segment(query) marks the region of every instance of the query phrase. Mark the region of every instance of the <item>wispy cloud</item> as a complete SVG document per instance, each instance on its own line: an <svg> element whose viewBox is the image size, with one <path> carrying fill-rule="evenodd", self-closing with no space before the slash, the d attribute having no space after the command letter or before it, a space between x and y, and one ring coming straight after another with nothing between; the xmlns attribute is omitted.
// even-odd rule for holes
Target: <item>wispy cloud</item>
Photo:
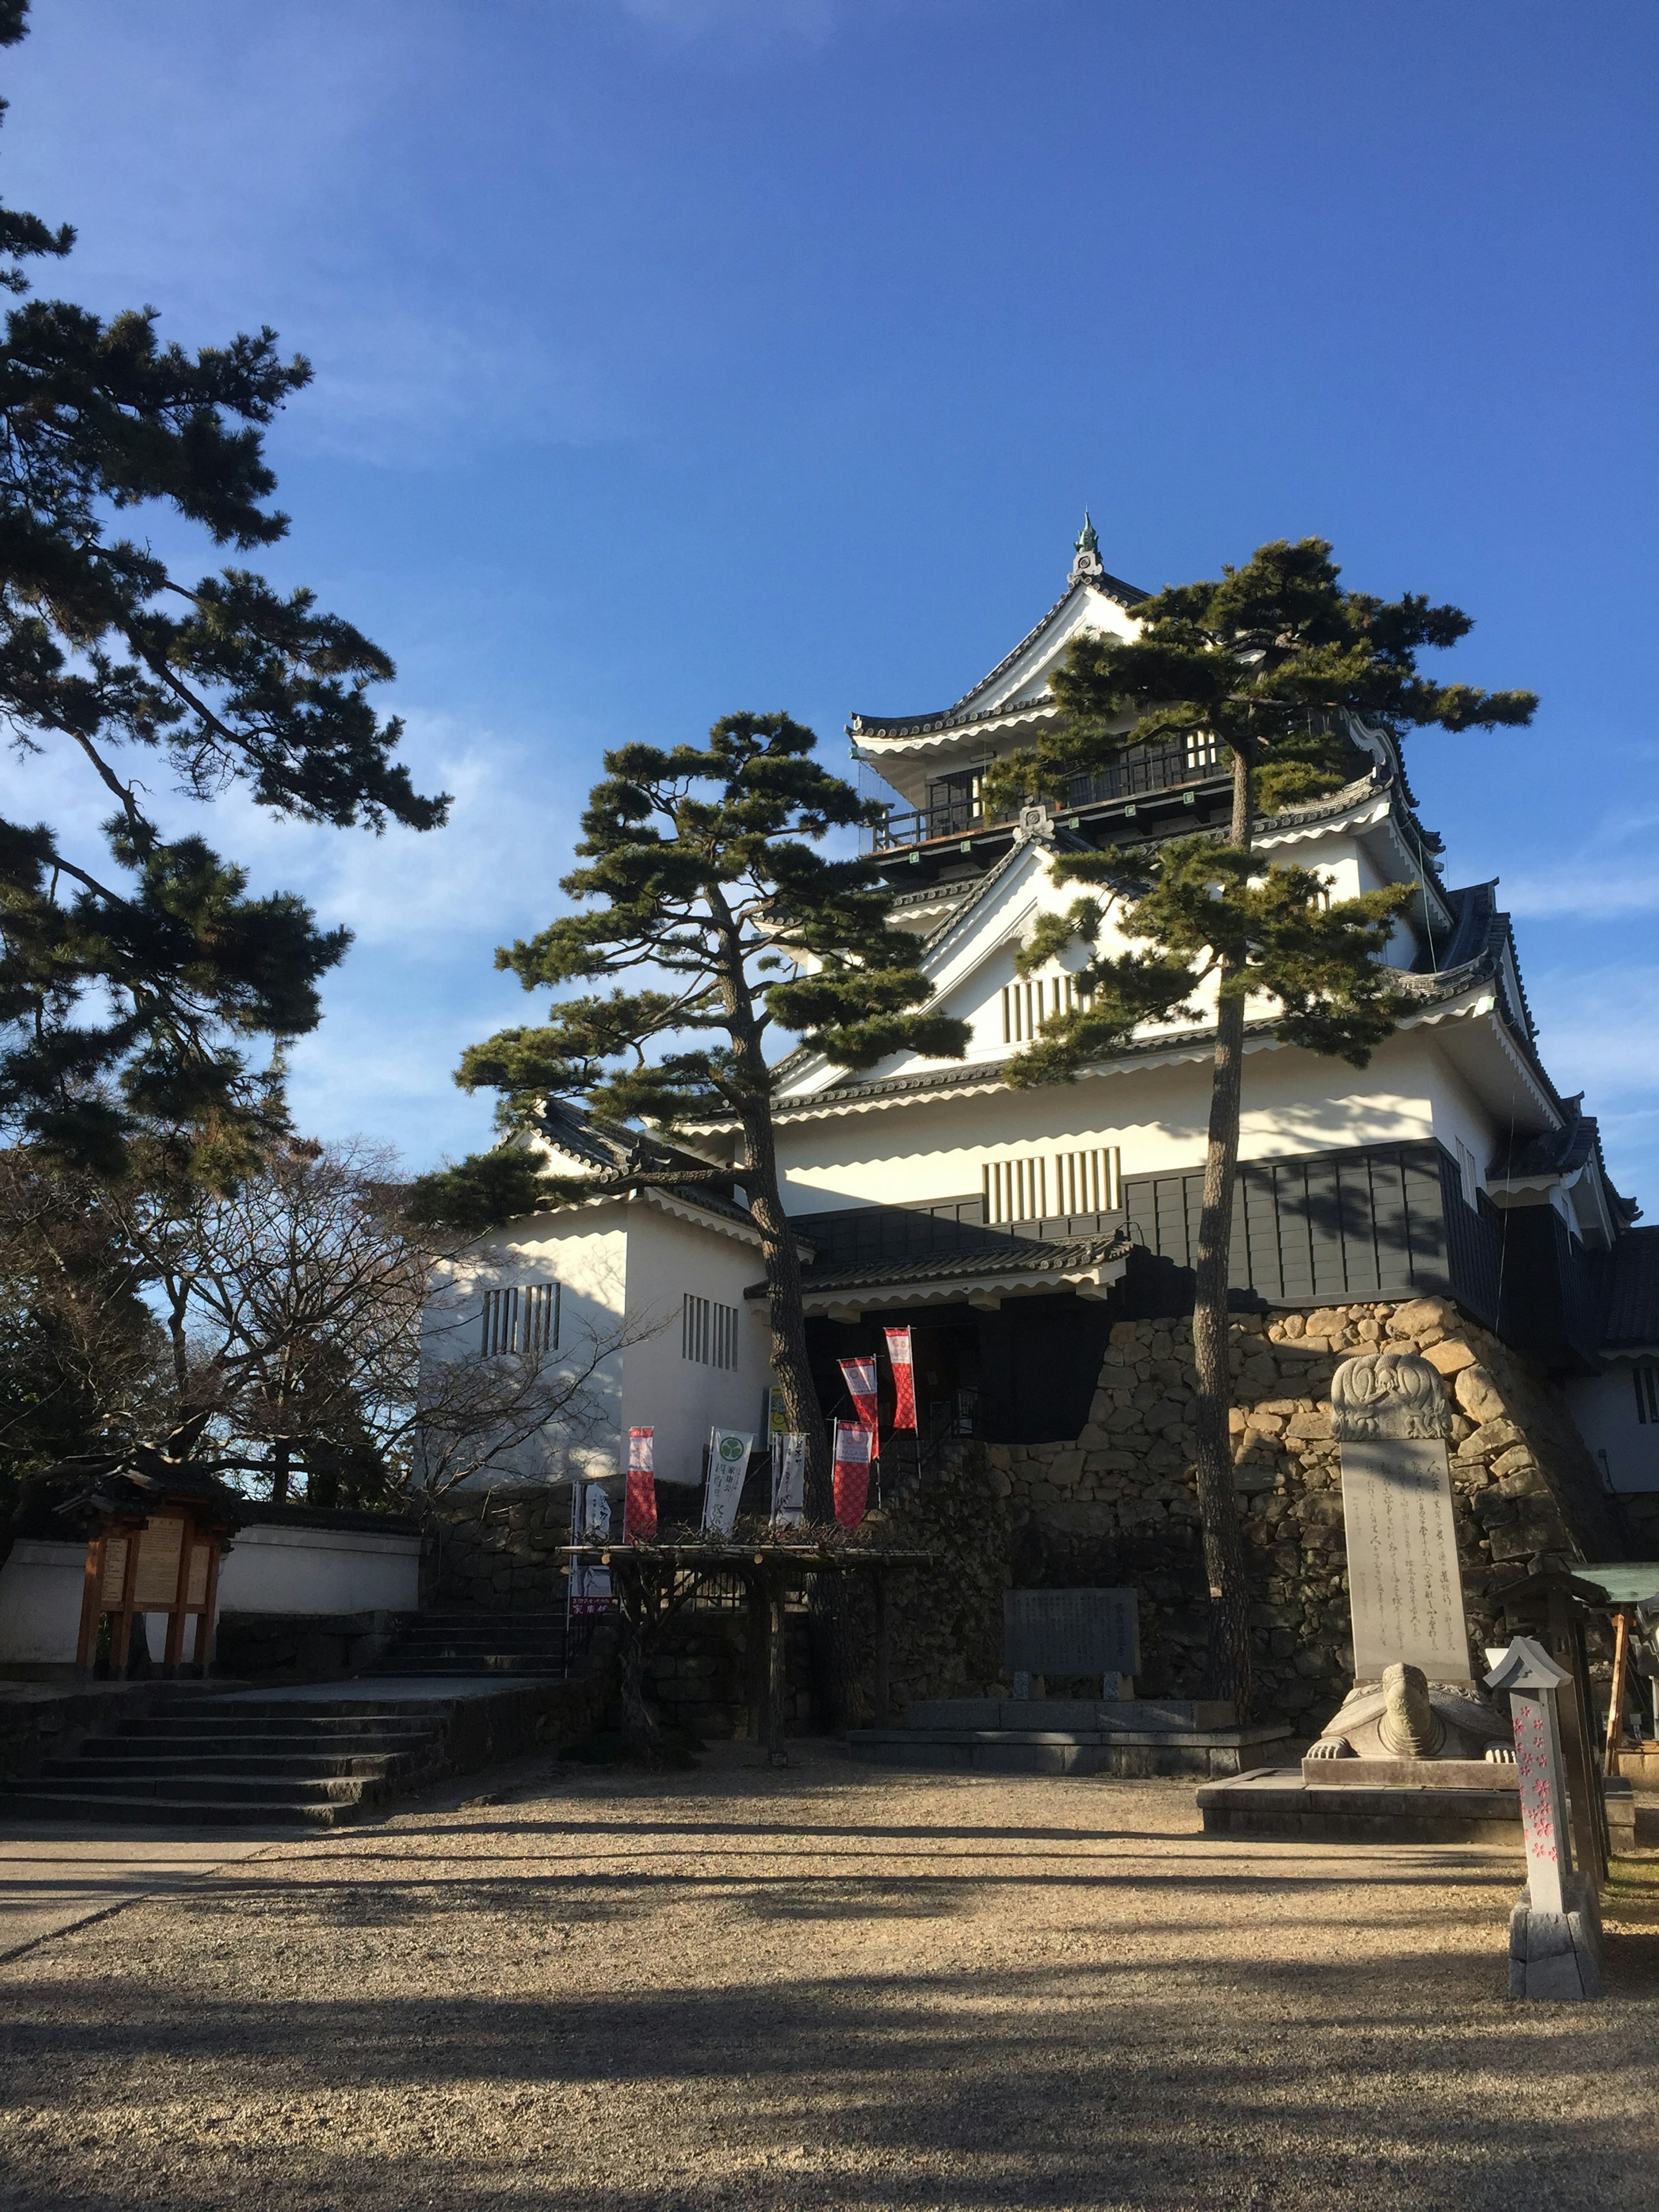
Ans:
<svg viewBox="0 0 1659 2212"><path fill-rule="evenodd" d="M316 380L285 416L280 436L289 449L405 468L504 437L583 445L620 430L622 405L592 343L542 324L503 289L483 240L434 228L432 206L388 188L401 144L419 133L459 26L443 12L368 4L343 15L302 0L272 16L185 8L134 10L106 0L86 0L80 9L43 13L16 68L20 80L4 130L9 198L80 228L73 262L41 281L105 309L153 301L169 336L198 343L269 322L313 361Z"/></svg>
<svg viewBox="0 0 1659 2212"><path fill-rule="evenodd" d="M1598 1115L1613 1179L1622 1188L1649 1194L1650 1211L1659 1184L1659 964L1637 963L1583 969L1564 966L1528 974L1528 992L1539 1024L1543 1056L1553 1077L1565 1091L1584 1090L1586 1109Z"/></svg>
<svg viewBox="0 0 1659 2212"><path fill-rule="evenodd" d="M361 946L454 947L459 939L476 937L487 963L489 945L545 921L560 904L556 879L569 868L575 823L568 794L526 747L485 732L465 732L435 717L411 716L404 751L420 789L447 789L453 799L449 823L439 832L418 833L392 825L380 836L308 827L275 817L235 790L217 802L211 834L265 881L295 890L313 902L324 922L349 927Z"/></svg>
<svg viewBox="0 0 1659 2212"><path fill-rule="evenodd" d="M1650 857L1655 832L1659 831L1659 811L1638 811L1616 818L1605 818L1576 848L1546 864L1504 872L1500 884L1502 903L1520 918L1605 920L1659 910L1659 872Z"/></svg>

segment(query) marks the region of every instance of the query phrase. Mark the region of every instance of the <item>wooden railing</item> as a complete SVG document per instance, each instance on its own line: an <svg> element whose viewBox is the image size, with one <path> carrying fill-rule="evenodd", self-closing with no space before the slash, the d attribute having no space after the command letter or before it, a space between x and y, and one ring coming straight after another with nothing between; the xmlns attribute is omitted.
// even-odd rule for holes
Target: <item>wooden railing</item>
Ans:
<svg viewBox="0 0 1659 2212"><path fill-rule="evenodd" d="M1091 775L1073 777L1066 784L1060 812L1200 783L1218 774L1212 747L1201 751L1184 744L1133 749L1109 767ZM893 809L872 833L872 850L879 851L911 847L951 838L964 838L999 826L1012 818L1008 813L987 813L975 799L960 799L913 811Z"/></svg>

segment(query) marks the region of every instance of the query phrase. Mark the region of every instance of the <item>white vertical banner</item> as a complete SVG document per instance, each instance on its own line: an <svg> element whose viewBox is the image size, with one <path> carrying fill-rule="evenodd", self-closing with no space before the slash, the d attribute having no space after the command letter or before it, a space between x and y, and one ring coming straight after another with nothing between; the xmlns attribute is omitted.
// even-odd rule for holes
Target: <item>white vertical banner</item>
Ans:
<svg viewBox="0 0 1659 2212"><path fill-rule="evenodd" d="M610 1537L611 1525L611 1502L605 1491L598 1483L585 1486L583 1533L589 1540L603 1541Z"/></svg>
<svg viewBox="0 0 1659 2212"><path fill-rule="evenodd" d="M775 1528L795 1529L805 1526L805 1494L807 1437L799 1432L787 1431L775 1435L772 1441L772 1521Z"/></svg>
<svg viewBox="0 0 1659 2212"><path fill-rule="evenodd" d="M705 1534L726 1538L732 1534L754 1438L752 1434L717 1428L711 1428L702 1528Z"/></svg>

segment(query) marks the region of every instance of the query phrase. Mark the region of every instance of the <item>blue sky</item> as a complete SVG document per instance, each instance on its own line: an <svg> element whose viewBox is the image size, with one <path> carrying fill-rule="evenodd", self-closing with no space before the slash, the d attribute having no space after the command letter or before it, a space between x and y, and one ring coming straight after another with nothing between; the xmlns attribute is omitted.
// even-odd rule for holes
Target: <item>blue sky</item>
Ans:
<svg viewBox="0 0 1659 2212"><path fill-rule="evenodd" d="M1328 535L1356 585L1454 599L1478 617L1461 671L1544 696L1532 732L1415 740L1410 768L1455 883L1501 877L1552 1073L1602 1115L1614 1177L1659 1210L1659 747L1651 707L1655 574L1655 207L1659 15L1650 6L1279 0L1130 9L1103 0L36 0L34 35L8 58L0 181L8 199L79 226L81 246L49 287L106 308L149 301L187 342L269 321L318 371L271 440L294 530L271 572L311 584L392 652L417 775L458 794L447 831L372 839L274 825L232 799L215 834L266 884L298 887L359 939L293 1069L297 1116L321 1134L390 1138L416 1167L483 1140L490 1109L450 1082L461 1044L536 1006L491 967L492 949L554 911L580 800L608 743L694 736L732 708L788 706L842 763L849 710L921 711L966 690L1057 595L1085 501L1111 569L1147 586L1209 573L1272 536ZM33 809L89 823L102 808L49 773Z"/></svg>

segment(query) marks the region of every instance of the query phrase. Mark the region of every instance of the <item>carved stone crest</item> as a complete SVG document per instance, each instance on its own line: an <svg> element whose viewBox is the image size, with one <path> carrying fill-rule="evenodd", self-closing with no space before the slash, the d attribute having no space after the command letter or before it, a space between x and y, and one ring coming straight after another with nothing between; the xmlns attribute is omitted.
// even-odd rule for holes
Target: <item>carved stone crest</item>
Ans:
<svg viewBox="0 0 1659 2212"><path fill-rule="evenodd" d="M1382 1352L1348 1358L1336 1369L1331 1384L1332 1432L1339 1442L1445 1438L1450 1435L1450 1411L1437 1370L1413 1353Z"/></svg>
<svg viewBox="0 0 1659 2212"><path fill-rule="evenodd" d="M1040 802L1032 802L1022 806L1018 813L1015 827L1015 839L1018 843L1033 839L1049 841L1054 836L1054 821L1048 807Z"/></svg>

